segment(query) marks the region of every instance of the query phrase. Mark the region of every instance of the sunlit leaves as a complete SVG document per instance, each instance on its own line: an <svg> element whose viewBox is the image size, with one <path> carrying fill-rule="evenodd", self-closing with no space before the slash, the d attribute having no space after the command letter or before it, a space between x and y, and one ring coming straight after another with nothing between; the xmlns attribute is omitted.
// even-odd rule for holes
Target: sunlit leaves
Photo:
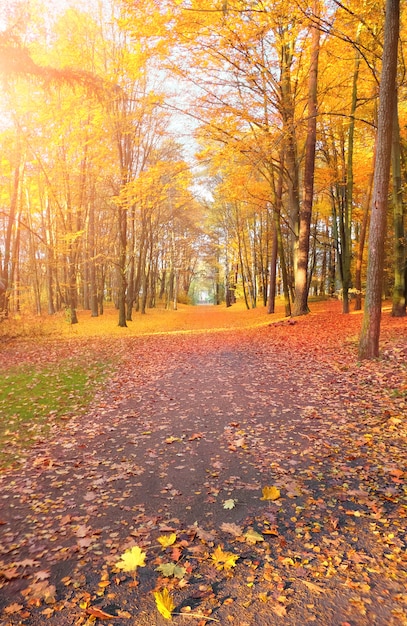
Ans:
<svg viewBox="0 0 407 626"><path fill-rule="evenodd" d="M249 544L255 544L259 542L263 542L264 541L264 537L253 529L249 527L249 529L244 535L244 536L246 540Z"/></svg>
<svg viewBox="0 0 407 626"><path fill-rule="evenodd" d="M212 560L212 564L219 570L229 570L236 566L236 562L239 558L239 555L231 552L223 551L219 545L211 555Z"/></svg>
<svg viewBox="0 0 407 626"><path fill-rule="evenodd" d="M126 572L136 573L138 567L144 567L145 563L146 553L141 550L139 546L134 546L127 550L121 555L120 560L116 564L116 568Z"/></svg>
<svg viewBox="0 0 407 626"><path fill-rule="evenodd" d="M233 509L236 505L236 500L234 499L227 499L229 500L225 500L223 506L224 509L229 510Z"/></svg>
<svg viewBox="0 0 407 626"><path fill-rule="evenodd" d="M169 593L168 589L164 588L162 592L154 592L154 596L156 604L158 610L165 619L171 619L174 610L176 606L170 594Z"/></svg>
<svg viewBox="0 0 407 626"><path fill-rule="evenodd" d="M277 487L273 486L267 486L262 489L262 495L261 500L269 500L273 501L279 499L281 495L280 491Z"/></svg>
<svg viewBox="0 0 407 626"><path fill-rule="evenodd" d="M165 548L166 548L174 544L177 538L177 537L176 533L172 533L168 535L163 535L159 537L158 538L158 542Z"/></svg>
<svg viewBox="0 0 407 626"><path fill-rule="evenodd" d="M186 568L178 565L173 562L165 563L157 567L156 570L160 572L163 576L168 577L172 577L177 578L181 580L185 576L186 572Z"/></svg>

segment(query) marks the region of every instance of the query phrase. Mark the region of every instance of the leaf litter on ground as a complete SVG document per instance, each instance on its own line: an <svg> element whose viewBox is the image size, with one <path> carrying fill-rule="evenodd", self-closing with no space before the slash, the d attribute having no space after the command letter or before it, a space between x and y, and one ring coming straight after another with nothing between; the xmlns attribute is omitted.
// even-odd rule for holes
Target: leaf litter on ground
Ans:
<svg viewBox="0 0 407 626"><path fill-rule="evenodd" d="M172 620L181 625L191 621L245 624L262 623L295 625L300 621L359 625L407 623L406 570L406 425L406 321L384 318L381 360L356 364L356 339L361 317L341 315L335 302L292 324L220 331L212 334L128 338L122 346L122 363L96 398L87 416L69 420L33 449L20 469L5 472L2 479L0 598L5 624L56 624L84 624L105 614L142 626ZM124 554L133 555L125 568L116 567ZM227 510L221 504L230 501L237 505ZM222 327L221 317L211 325Z"/></svg>

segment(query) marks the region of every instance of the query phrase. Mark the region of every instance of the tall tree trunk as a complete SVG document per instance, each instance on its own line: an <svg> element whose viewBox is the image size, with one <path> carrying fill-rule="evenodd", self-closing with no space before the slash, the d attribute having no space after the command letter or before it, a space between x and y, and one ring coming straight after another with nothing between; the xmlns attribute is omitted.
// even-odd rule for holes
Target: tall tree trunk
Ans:
<svg viewBox="0 0 407 626"><path fill-rule="evenodd" d="M323 249L322 256L321 271L319 288L319 292L318 292L320 296L325 297L326 293L327 275L327 259L328 255L329 235L328 224L325 227L325 232L326 240L323 241Z"/></svg>
<svg viewBox="0 0 407 626"><path fill-rule="evenodd" d="M268 290L267 311L268 314L273 314L275 311L276 282L276 272L278 253L278 245L277 230L275 221L273 218L271 226L272 230L271 253L269 275L269 286Z"/></svg>
<svg viewBox="0 0 407 626"><path fill-rule="evenodd" d="M342 242L343 254L343 313L348 314L350 310L349 303L349 290L351 286L352 235L353 191L353 164L354 144L355 116L357 104L357 91L361 53L357 47L355 54L355 58L353 78L350 118L348 133L348 144L346 174L346 199L344 221L344 241ZM361 28L359 25L356 41L359 42Z"/></svg>
<svg viewBox="0 0 407 626"><path fill-rule="evenodd" d="M369 178L368 187L368 194L364 208L362 222L359 237L357 254L355 272L355 285L356 293L354 310L357 311L362 309L362 271L363 257L367 231L369 220L369 212L372 194L373 178L373 169ZM375 160L374 156L373 163Z"/></svg>
<svg viewBox="0 0 407 626"><path fill-rule="evenodd" d="M36 314L40 316L42 311L41 306L41 288L40 273L36 256L36 243L34 239L34 230L32 216L33 212L32 210L30 196L27 189L26 191L27 216L26 217L29 231L28 233L29 255L32 279L32 284L34 292L34 297Z"/></svg>
<svg viewBox="0 0 407 626"><path fill-rule="evenodd" d="M19 145L18 147L16 163L14 171L13 184L10 202L10 207L5 237L3 253L3 267L0 266L0 281L2 286L0 293L0 315L5 318L8 317L9 309L10 290L12 286L13 277L12 272L12 262L13 236L17 231L17 218L20 201L20 190L22 181L24 166L21 149Z"/></svg>
<svg viewBox="0 0 407 626"><path fill-rule="evenodd" d="M51 213L50 202L48 194L48 190L46 190L45 201L45 227L46 253L46 274L47 296L48 315L54 315L56 311L55 307L54 292L54 278L56 265L55 258L55 248L53 240Z"/></svg>
<svg viewBox="0 0 407 626"><path fill-rule="evenodd" d="M291 225L290 240L292 256L292 262L291 267L295 273L297 262L300 205L299 192L299 174L294 113L294 99L292 91L291 78L291 67L293 60L293 42L283 42L281 49L281 57L280 61L281 71L281 113L283 122L284 136L284 153L286 166L288 198L289 200L289 216ZM293 282L290 276L289 287L293 297L295 297L293 290ZM285 256L285 261L290 257Z"/></svg>
<svg viewBox="0 0 407 626"><path fill-rule="evenodd" d="M405 280L406 260L406 241L404 227L404 212L402 188L401 173L401 163L400 132L398 114L398 104L396 97L394 108L392 152L392 163L393 185L392 195L393 207L394 241L394 283L392 303L392 316L397 317L404 317L406 314Z"/></svg>
<svg viewBox="0 0 407 626"><path fill-rule="evenodd" d="M90 295L90 300L91 316L96 318L99 314L98 305L98 291L96 265L96 239L95 216L95 198L93 192L89 206L88 229L88 251L90 256L89 263L89 273Z"/></svg>
<svg viewBox="0 0 407 626"><path fill-rule="evenodd" d="M127 327L126 318L126 291L127 287L126 270L127 240L127 209L121 206L118 206L119 251L118 260L118 308L119 312L118 327Z"/></svg>
<svg viewBox="0 0 407 626"><path fill-rule="evenodd" d="M359 345L359 355L361 359L378 357L379 347L384 260L384 246L386 230L386 217L388 201L394 104L396 97L396 80L400 13L400 0L386 0L386 12L381 81L380 85L376 157L374 176L374 186L369 237L369 246L366 296L362 329Z"/></svg>
<svg viewBox="0 0 407 626"><path fill-rule="evenodd" d="M311 27L312 31L310 72L309 77L308 110L308 123L305 156L304 181L304 192L302 204L299 213L299 228L295 275L295 295L293 317L309 313L308 302L308 266L310 239L310 230L313 200L316 141L317 97L318 63L319 53L320 31L317 23L313 23ZM317 21L319 17L319 1L315 0L313 6L314 17Z"/></svg>
<svg viewBox="0 0 407 626"><path fill-rule="evenodd" d="M129 268L127 274L127 283L126 304L127 308L126 319L128 321L132 321L132 315L133 307L136 297L138 298L135 293L135 258L136 236L136 226L135 207L133 203L131 210L129 222L130 232L128 237L129 257L128 262Z"/></svg>

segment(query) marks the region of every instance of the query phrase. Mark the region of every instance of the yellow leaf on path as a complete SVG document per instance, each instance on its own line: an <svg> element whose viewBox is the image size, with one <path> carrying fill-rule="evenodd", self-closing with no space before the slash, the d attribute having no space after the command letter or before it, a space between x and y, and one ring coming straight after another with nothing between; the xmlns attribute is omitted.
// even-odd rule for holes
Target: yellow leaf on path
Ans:
<svg viewBox="0 0 407 626"><path fill-rule="evenodd" d="M162 592L154 592L155 599L157 608L161 615L166 619L171 619L173 610L175 609L175 605L171 596L165 587Z"/></svg>
<svg viewBox="0 0 407 626"><path fill-rule="evenodd" d="M168 535L162 535L158 538L158 542L165 548L170 546L174 544L177 538L177 537L176 533L172 533Z"/></svg>
<svg viewBox="0 0 407 626"><path fill-rule="evenodd" d="M262 542L264 541L264 537L260 534L256 532L253 528L249 528L249 529L244 535L245 538L247 542L251 544L255 544L258 542Z"/></svg>
<svg viewBox="0 0 407 626"><path fill-rule="evenodd" d="M224 551L218 546L212 554L211 557L213 561L213 565L220 570L226 570L230 569L236 565L236 561L239 559L239 555L229 552Z"/></svg>
<svg viewBox="0 0 407 626"><path fill-rule="evenodd" d="M130 549L126 550L121 556L121 560L116 563L116 567L126 572L132 572L136 571L137 567L144 567L145 563L146 553L141 550L139 546L135 546Z"/></svg>
<svg viewBox="0 0 407 626"><path fill-rule="evenodd" d="M233 499L229 499L225 501L224 500L223 508L225 509L229 509L229 510L234 508L236 503L237 502Z"/></svg>
<svg viewBox="0 0 407 626"><path fill-rule="evenodd" d="M267 486L262 489L262 494L261 500L271 500L273 501L279 499L281 495L280 491L277 487L273 486Z"/></svg>

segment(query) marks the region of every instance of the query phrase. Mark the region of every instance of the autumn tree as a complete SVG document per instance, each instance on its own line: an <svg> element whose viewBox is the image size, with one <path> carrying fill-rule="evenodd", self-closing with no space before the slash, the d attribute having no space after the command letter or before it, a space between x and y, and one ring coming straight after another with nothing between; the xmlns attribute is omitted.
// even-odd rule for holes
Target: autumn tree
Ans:
<svg viewBox="0 0 407 626"><path fill-rule="evenodd" d="M406 313L406 245L404 219L404 213L401 158L401 143L397 96L394 105L394 111L392 135L392 193L393 213L394 235L394 282L392 304L392 315L395 317L404 317Z"/></svg>
<svg viewBox="0 0 407 626"><path fill-rule="evenodd" d="M399 0L387 0L383 52L379 101L377 140L374 180L369 237L368 270L366 289L366 296L362 331L359 344L359 358L368 358L377 357L379 352L380 325L381 317L384 259L384 244L388 199L393 121L394 117L396 94L396 79L400 14L400 7Z"/></svg>

